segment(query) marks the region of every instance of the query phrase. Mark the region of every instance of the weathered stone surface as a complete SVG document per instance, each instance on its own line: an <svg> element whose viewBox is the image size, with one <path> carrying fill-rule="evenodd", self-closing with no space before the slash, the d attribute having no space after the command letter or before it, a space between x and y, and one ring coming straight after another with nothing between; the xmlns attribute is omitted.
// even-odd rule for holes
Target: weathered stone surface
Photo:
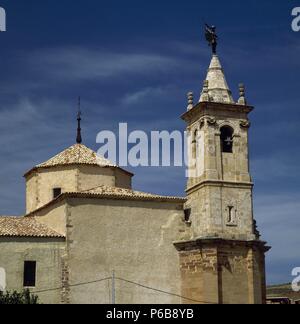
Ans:
<svg viewBox="0 0 300 324"><path fill-rule="evenodd" d="M181 280L182 286L182 294L187 298L192 299L194 303L231 304L258 304L265 303L265 278L264 253L268 250L263 243L255 242L235 241L210 239L202 240L200 239L196 241L183 242L175 244L179 251L180 257ZM190 303L188 299L183 302Z"/></svg>
<svg viewBox="0 0 300 324"><path fill-rule="evenodd" d="M238 111L235 115L231 110L226 111L226 105L220 104L215 104L214 109L207 109L204 118L201 110L206 109L205 105L198 108L196 113L191 121L188 121L188 128L191 133L197 133L197 143L192 145L197 145L197 157L189 163L193 168L187 186L187 192L189 200L187 206L193 209L191 219L192 223L193 237L221 237L229 239L239 239L251 240L255 238L253 230L252 189L253 185L249 170L248 141L248 128L241 127L241 117L248 122L248 117L245 112L242 117ZM233 142L233 153L223 153L221 149L221 128L225 126L231 127L234 131ZM232 220L229 222L229 207L232 211Z"/></svg>
<svg viewBox="0 0 300 324"><path fill-rule="evenodd" d="M254 109L246 105L245 92L244 86L240 85L240 99L238 104L234 103L218 57L214 55L212 59L199 103L182 116L187 123L187 129L193 136L190 150L189 175L187 186L188 201L185 206L191 210L189 222L190 226L186 233L186 242L178 243L180 254L182 281L182 291L187 296L200 301L219 303L261 303L265 301L265 275L264 254L268 250L258 239L253 216L253 185L249 169L248 132L250 125L248 114ZM232 138L228 138L232 143L232 152L226 152L222 149L223 145L221 135L224 127L232 131Z"/></svg>
<svg viewBox="0 0 300 324"><path fill-rule="evenodd" d="M204 102L209 101L221 103L234 103L232 95L227 83L221 64L217 55L213 55L208 71L206 79L207 84L205 83L200 99L200 102Z"/></svg>
<svg viewBox="0 0 300 324"><path fill-rule="evenodd" d="M31 172L26 178L26 212L27 214L45 205L53 200L53 188L62 188L62 193L67 192L78 192L102 186L119 187L127 189L131 189L132 183L132 175L118 168L93 165L88 165L81 164L77 165L56 165L43 168L39 168Z"/></svg>
<svg viewBox="0 0 300 324"><path fill-rule="evenodd" d="M10 291L23 291L23 281L24 261L37 261L37 278L36 287L30 289L33 293L39 291L38 295L43 303L59 304L61 302L60 289L61 285L62 267L61 258L64 253L65 247L65 239L27 238L6 238L0 237L0 267L4 268L6 273L6 289ZM51 286L52 290L48 290Z"/></svg>

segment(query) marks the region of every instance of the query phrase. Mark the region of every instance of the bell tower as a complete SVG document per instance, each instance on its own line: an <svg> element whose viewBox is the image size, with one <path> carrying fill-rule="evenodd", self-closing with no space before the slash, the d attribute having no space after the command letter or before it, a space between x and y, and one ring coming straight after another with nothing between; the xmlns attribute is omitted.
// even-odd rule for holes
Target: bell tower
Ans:
<svg viewBox="0 0 300 324"><path fill-rule="evenodd" d="M188 110L182 117L187 124L187 130L189 141L189 163L187 189L188 201L186 207L187 223L191 239L184 242L177 242L176 246L180 252L182 277L183 281L182 293L194 300L212 303L265 303L266 292L265 279L265 253L269 249L260 239L260 235L256 228L256 223L253 217L253 184L250 173L248 140L250 124L249 115L254 108L247 104L244 85L240 84L239 89L239 99L235 102L226 80L225 75L218 56L216 52L217 38L214 27L206 26L206 38L213 47L213 54L200 96L200 100L195 104L193 94L188 93Z"/></svg>
<svg viewBox="0 0 300 324"><path fill-rule="evenodd" d="M240 97L237 103L233 100L231 92L227 84L223 70L218 56L214 54L211 61L201 94L199 102L194 106L189 106L187 113L182 116L187 123L187 130L190 135L190 146L189 165L187 189L189 200L188 206L191 210L191 221L193 221L193 232L196 237L208 237L249 240L255 239L252 203L252 192L253 184L251 179L249 167L248 134L250 125L249 114L254 108L246 104L244 86L240 84Z"/></svg>

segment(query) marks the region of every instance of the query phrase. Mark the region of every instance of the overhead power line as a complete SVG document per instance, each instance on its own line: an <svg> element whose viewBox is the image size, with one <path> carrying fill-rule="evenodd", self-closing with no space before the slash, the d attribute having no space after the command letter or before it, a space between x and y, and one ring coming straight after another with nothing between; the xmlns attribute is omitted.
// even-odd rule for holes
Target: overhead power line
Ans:
<svg viewBox="0 0 300 324"><path fill-rule="evenodd" d="M70 287L75 287L87 285L95 283L99 283L105 281L110 280L113 278L111 277L107 277L107 278L91 281L83 282L75 284L69 285L67 286ZM47 292L52 291L60 290L66 287L56 287L58 288L46 289L38 291L34 291L35 294Z"/></svg>
<svg viewBox="0 0 300 324"><path fill-rule="evenodd" d="M84 282L68 285L68 287L77 287L91 284L98 283L106 281L111 280L115 282L117 280L131 284L144 289L153 291L167 295L183 299L184 300L201 304L215 304L217 303L202 301L198 300L189 298L181 295L165 291L157 288L151 287L135 282L125 279L113 276L97 280ZM66 288L64 287L58 287L56 288L46 289L32 292L35 294L43 293L47 292L60 290ZM113 286L113 293L115 294L115 291ZM113 300L115 301L115 296L114 296Z"/></svg>
<svg viewBox="0 0 300 324"><path fill-rule="evenodd" d="M148 290L150 290L165 294L176 297L189 301L195 302L197 303L210 304L214 304L216 303L208 302L207 302L196 300L189 298L173 293L172 293L159 289L146 286L132 281L116 277L115 279L118 280L132 284Z"/></svg>

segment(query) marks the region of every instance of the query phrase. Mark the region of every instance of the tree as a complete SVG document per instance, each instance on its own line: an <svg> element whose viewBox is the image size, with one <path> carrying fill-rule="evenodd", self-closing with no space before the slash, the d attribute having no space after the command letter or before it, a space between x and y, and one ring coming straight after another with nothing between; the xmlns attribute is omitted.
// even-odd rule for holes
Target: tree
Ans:
<svg viewBox="0 0 300 324"><path fill-rule="evenodd" d="M4 292L0 291L0 305L4 305L13 304L17 305L18 304L29 304L34 305L38 304L38 296L31 294L29 290L24 290L24 291L20 293L16 291L12 292Z"/></svg>

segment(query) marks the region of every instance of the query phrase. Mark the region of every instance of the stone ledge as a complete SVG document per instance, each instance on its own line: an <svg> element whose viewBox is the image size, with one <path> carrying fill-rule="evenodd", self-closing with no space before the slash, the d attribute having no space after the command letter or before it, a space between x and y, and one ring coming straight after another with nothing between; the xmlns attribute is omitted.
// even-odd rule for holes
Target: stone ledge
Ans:
<svg viewBox="0 0 300 324"><path fill-rule="evenodd" d="M272 248L266 245L267 243L263 241L245 241L233 240L217 238L197 238L197 239L186 241L181 241L173 242L173 243L175 247L178 251L187 251L196 250L200 248L207 247L205 248L213 246L216 247L222 246L221 247L229 246L232 247L240 246L241 247L252 248L254 247L259 249L266 253L267 252Z"/></svg>
<svg viewBox="0 0 300 324"><path fill-rule="evenodd" d="M187 121L198 115L200 113L207 113L213 110L214 112L218 111L235 112L244 113L248 114L254 110L254 106L247 106L231 103L227 103L207 102L200 102L187 112L182 115L181 118L185 121Z"/></svg>
<svg viewBox="0 0 300 324"><path fill-rule="evenodd" d="M208 186L215 186L220 187L220 185L223 187L236 187L240 188L243 187L246 189L251 189L254 187L254 183L252 182L236 182L232 181L216 180L204 180L191 187L186 190L186 193L190 193L189 194L197 190L201 187Z"/></svg>

